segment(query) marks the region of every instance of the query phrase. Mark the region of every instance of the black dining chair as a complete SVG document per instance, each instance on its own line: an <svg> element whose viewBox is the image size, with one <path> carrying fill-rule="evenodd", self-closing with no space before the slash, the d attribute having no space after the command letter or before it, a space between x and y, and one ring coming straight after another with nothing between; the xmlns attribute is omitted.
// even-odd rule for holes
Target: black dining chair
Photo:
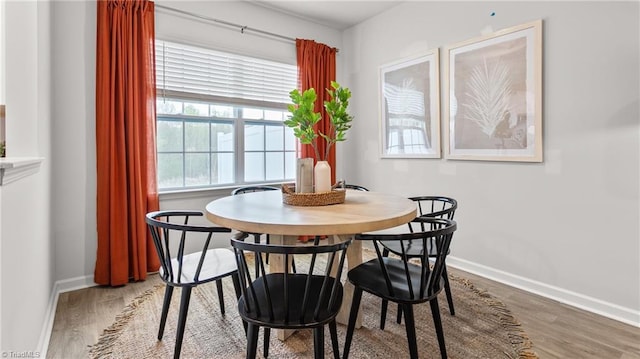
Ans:
<svg viewBox="0 0 640 359"><path fill-rule="evenodd" d="M456 211L458 207L457 201L453 198L441 196L420 196L416 197L410 197L417 205L418 216L437 218L443 218L453 220ZM427 242L425 247L421 241L414 241L408 244L404 255L398 241L382 241L383 251L383 256L387 257L390 252L399 256L405 256L408 258L418 258L422 256L425 248L429 256L433 258L435 248L433 242ZM455 315L454 305L449 283L446 262L443 266L443 271L444 287L449 309L451 315ZM384 300L382 301L380 329L384 329L386 319L387 307L388 302ZM402 316L401 306L398 306L396 323L400 324Z"/></svg>
<svg viewBox="0 0 640 359"><path fill-rule="evenodd" d="M363 290L385 300L398 303L405 314L405 324L410 355L411 358L418 358L418 353L413 306L429 301L442 359L447 357L444 337L437 297L443 288L443 271L446 258L453 235L457 227L456 222L448 219L424 217L417 217L409 224L414 230L400 234L357 234L354 240L371 241L378 256L348 271L347 279L354 285L354 291L344 349L344 358L348 358ZM379 241L396 242L404 254L415 241L421 242L425 247L429 241L435 245L434 252L430 255L426 251L416 260L409 260L407 256L395 257L383 257ZM436 260L432 268L430 265L430 258Z"/></svg>
<svg viewBox="0 0 640 359"><path fill-rule="evenodd" d="M232 232L228 228L213 226L205 226L189 224L189 220L193 217L202 217L204 213L197 211L175 210L177 211L161 211L151 212L146 215L146 222L151 233L161 266L159 270L160 277L166 285L158 335L158 340L162 340L164 329L173 292L175 287L181 287L181 298L176 335L174 353L174 358L179 358L182 344L192 289L198 285L214 281L216 282L221 313L225 315L222 284L221 280L228 276L232 278L237 297L240 296L239 278L234 253L228 248L213 248L214 241L213 234ZM196 252L188 253L190 249L196 248Z"/></svg>
<svg viewBox="0 0 640 359"><path fill-rule="evenodd" d="M344 184L343 188L348 189L350 189L360 191L369 191L367 188L359 185L351 184Z"/></svg>
<svg viewBox="0 0 640 359"><path fill-rule="evenodd" d="M237 195L247 193L267 191L280 190L280 188L274 186L262 185L254 185L252 186L248 186L240 187L235 189L230 193L233 195ZM250 233L254 237L254 241L258 244L261 240L262 233ZM266 234L265 237L266 243L269 244L270 240L269 234ZM255 268L256 272L259 270L257 266L257 258L256 260L256 264ZM268 254L266 258L266 264L270 263L269 262ZM294 266L295 269L295 263Z"/></svg>
<svg viewBox="0 0 640 359"><path fill-rule="evenodd" d="M246 186L237 188L232 191L232 195L236 195L246 193L265 191L278 190L280 190L280 188L274 186L262 185L256 185L254 186Z"/></svg>
<svg viewBox="0 0 640 359"><path fill-rule="evenodd" d="M241 296L238 303L239 314L248 325L247 332L247 347L246 358L251 359L256 357L259 327L264 327L264 358L268 357L270 332L270 328L285 329L312 329L314 341L314 358L319 359L324 358L324 326L328 324L335 358L339 358L339 351L335 318L340 308L343 297L343 286L340 280L347 248L351 240L338 243L321 243L317 236L312 244L284 245L271 245L247 242L237 239L232 239L232 246L235 251L241 279ZM255 256L262 263L262 254L279 255L272 259L288 263L295 258L298 263L310 263L304 269L300 265L297 273L290 272L285 264L285 273L267 273L263 264L259 263L260 273L252 278L247 257Z"/></svg>

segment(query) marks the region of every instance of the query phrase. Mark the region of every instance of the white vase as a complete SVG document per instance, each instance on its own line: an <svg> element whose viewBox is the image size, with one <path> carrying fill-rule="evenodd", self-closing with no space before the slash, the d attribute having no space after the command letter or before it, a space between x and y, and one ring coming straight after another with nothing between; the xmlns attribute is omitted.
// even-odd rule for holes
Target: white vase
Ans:
<svg viewBox="0 0 640 359"><path fill-rule="evenodd" d="M327 192L331 191L331 169L327 161L318 161L315 166L314 171L314 178L315 192L318 193L323 192Z"/></svg>

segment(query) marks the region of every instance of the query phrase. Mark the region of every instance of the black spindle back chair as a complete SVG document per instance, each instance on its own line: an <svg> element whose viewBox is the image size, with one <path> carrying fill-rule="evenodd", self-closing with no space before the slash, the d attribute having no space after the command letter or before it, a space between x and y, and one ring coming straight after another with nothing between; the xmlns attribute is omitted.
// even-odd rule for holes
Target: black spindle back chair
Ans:
<svg viewBox="0 0 640 359"><path fill-rule="evenodd" d="M355 240L372 241L377 257L348 271L348 279L355 287L345 342L344 358L348 357L363 290L385 300L398 303L405 314L405 323L411 359L418 357L413 305L429 301L442 358L446 358L446 350L437 298L438 293L443 289L443 276L444 266L453 235L457 227L456 222L448 219L424 217L417 217L409 224L412 230L407 233L397 234L357 234ZM430 240L435 245L433 253L423 252L420 256L410 260L406 254L409 247L416 241L421 242L425 247ZM400 249L401 254L400 258L383 256L378 241L395 242ZM435 260L432 268L430 265L430 258Z"/></svg>
<svg viewBox="0 0 640 359"><path fill-rule="evenodd" d="M235 251L240 274L242 295L238 301L239 314L248 325L247 333L248 339L247 358L256 358L258 331L260 327L264 327L264 357L268 356L270 328L287 329L313 329L315 358L324 358L324 325L328 324L335 358L339 358L339 351L335 318L341 306L343 294L343 286L340 280L349 241L332 244L321 244L318 236L313 243L290 245L270 245L246 242L232 238L232 245ZM294 259L298 264L298 273L289 272L289 266L284 265L285 273L267 273L262 262L262 253L278 256L270 260L282 260L282 264L291 263ZM252 278L247 256L258 258L260 271ZM304 264L308 261L308 269Z"/></svg>
<svg viewBox="0 0 640 359"><path fill-rule="evenodd" d="M189 224L190 217L203 217L203 212L197 211L176 210L178 211L159 211L148 213L145 220L152 235L154 244L161 266L159 270L160 277L166 285L158 337L158 341L162 338L173 291L174 287L181 287L181 298L174 354L174 358L179 358L180 354L192 288L204 283L216 281L221 313L225 314L221 279L228 276L232 277L237 297L239 297L239 278L234 254L229 248L213 248L214 234L232 232L228 228L213 226L205 226ZM195 253L185 253L196 247L201 247Z"/></svg>
<svg viewBox="0 0 640 359"><path fill-rule="evenodd" d="M350 189L360 191L369 191L367 188L359 185L353 184L344 184L343 188L344 187L346 189Z"/></svg>
<svg viewBox="0 0 640 359"><path fill-rule="evenodd" d="M437 218L443 218L453 220L458 204L456 200L452 198L443 196L419 196L408 198L417 203L418 216ZM434 251L434 243L428 241L424 247L421 241L413 241L408 244L404 255L410 258L419 258L425 250L430 256ZM446 264L443 269L443 278L445 282L445 291L450 313L451 315L455 315L454 305L450 288ZM393 241L387 242L384 241L380 243L384 246L383 256L388 256L390 252L398 256L403 255L398 243ZM384 330L387 310L387 302L383 300L382 304L380 328ZM397 317L397 323L401 324L402 310L398 306ZM413 228L409 226L410 231Z"/></svg>

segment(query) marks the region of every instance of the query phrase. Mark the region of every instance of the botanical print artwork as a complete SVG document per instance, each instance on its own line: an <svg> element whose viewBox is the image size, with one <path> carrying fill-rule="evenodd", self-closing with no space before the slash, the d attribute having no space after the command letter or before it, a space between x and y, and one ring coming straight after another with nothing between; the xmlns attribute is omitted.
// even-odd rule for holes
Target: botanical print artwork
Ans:
<svg viewBox="0 0 640 359"><path fill-rule="evenodd" d="M542 158L542 20L537 21L519 25L449 46L446 51L447 79L445 92L447 96L445 136L447 143L447 159L501 161L541 162Z"/></svg>
<svg viewBox="0 0 640 359"><path fill-rule="evenodd" d="M526 39L523 37L457 54L455 58L455 99L457 103L455 117L455 143L457 149L522 149L527 147L527 140L526 57Z"/></svg>

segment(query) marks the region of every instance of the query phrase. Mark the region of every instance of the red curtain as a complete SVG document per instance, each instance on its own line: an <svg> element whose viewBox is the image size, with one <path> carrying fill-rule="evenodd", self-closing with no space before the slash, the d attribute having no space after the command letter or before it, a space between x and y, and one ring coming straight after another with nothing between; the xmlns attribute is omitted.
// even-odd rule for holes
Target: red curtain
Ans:
<svg viewBox="0 0 640 359"><path fill-rule="evenodd" d="M159 208L157 189L155 139L155 90L154 3L147 0L98 0L97 5L96 119L97 181L97 258L93 281L99 284L116 286L125 284L131 280L145 280L148 271L156 271L160 265L144 218L146 213Z"/></svg>
<svg viewBox="0 0 640 359"><path fill-rule="evenodd" d="M321 120L317 125L316 131L319 130L323 133L328 134L331 128L329 119L324 108L324 101L330 100L330 96L326 93L327 88L331 89L331 81L335 81L336 75L336 49L323 44L317 43L312 40L296 39L297 59L298 74L300 86L300 90L304 91L310 88L314 88L318 96L315 107L315 112L320 112L322 116ZM336 183L336 178L335 171L336 163L335 146L332 146L329 153L327 160L331 167L331 183ZM310 145L301 145L300 158L311 157L315 157L313 149ZM327 144L323 138L318 137L318 149L321 155L325 153Z"/></svg>

